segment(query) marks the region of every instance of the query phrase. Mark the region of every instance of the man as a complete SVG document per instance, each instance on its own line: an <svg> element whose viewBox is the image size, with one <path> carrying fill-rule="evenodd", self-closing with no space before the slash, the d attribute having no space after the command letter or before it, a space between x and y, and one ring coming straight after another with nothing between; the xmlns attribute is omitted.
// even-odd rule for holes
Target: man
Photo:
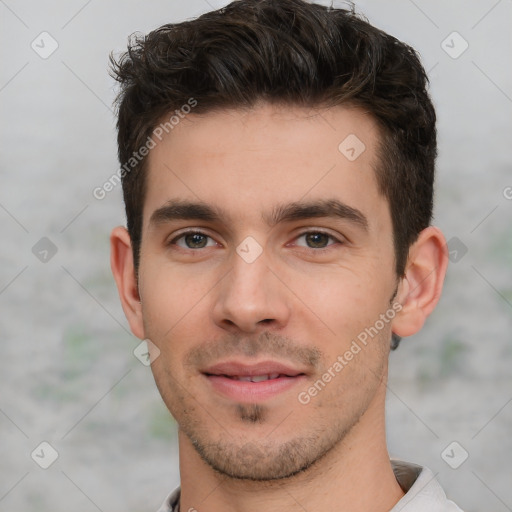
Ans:
<svg viewBox="0 0 512 512"><path fill-rule="evenodd" d="M430 224L436 147L435 113L426 90L427 78L414 50L349 12L295 0L241 0L191 21L165 26L134 42L112 69L120 84L118 138L128 228L116 227L111 235L112 267L126 316L135 336L147 340L156 384L179 429L181 487L167 497L160 511L389 511L457 511L427 468L389 459L385 437L384 409L389 351L403 337L418 332L440 297L447 264L444 236Z"/></svg>

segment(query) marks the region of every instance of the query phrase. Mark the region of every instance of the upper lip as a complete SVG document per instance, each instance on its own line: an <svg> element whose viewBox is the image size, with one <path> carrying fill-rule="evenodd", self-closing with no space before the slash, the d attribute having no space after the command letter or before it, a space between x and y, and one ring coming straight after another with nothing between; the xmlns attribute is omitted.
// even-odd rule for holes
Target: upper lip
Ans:
<svg viewBox="0 0 512 512"><path fill-rule="evenodd" d="M249 377L273 374L279 374L293 377L306 373L303 371L275 361L264 361L254 364L250 364L234 361L224 361L208 367L202 371L203 374L214 375L241 376L245 376Z"/></svg>

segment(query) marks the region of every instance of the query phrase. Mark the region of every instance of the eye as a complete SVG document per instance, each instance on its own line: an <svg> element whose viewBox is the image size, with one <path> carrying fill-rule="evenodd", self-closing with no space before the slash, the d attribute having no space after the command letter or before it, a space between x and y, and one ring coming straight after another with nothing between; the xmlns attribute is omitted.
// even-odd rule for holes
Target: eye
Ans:
<svg viewBox="0 0 512 512"><path fill-rule="evenodd" d="M184 249L201 249L210 246L215 246L216 242L212 238L205 234L201 232L197 231L188 231L190 232L183 233L173 239L169 243L169 245L176 245Z"/></svg>
<svg viewBox="0 0 512 512"><path fill-rule="evenodd" d="M298 243L297 245L314 249L323 249L327 247L336 243L340 243L340 241L333 236L325 232L321 231L311 231L300 234L297 238L297 241L303 239L306 245ZM333 241L330 244L329 241Z"/></svg>

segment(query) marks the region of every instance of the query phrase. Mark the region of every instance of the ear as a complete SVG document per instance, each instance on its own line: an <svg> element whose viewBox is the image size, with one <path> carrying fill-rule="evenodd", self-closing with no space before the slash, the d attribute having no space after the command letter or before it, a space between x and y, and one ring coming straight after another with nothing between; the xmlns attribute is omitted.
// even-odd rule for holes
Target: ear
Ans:
<svg viewBox="0 0 512 512"><path fill-rule="evenodd" d="M126 228L120 226L113 229L110 237L111 255L110 261L112 270L117 286L122 306L126 317L129 323L132 333L140 339L145 339L142 317L142 307L140 300L135 272L131 242L130 236Z"/></svg>
<svg viewBox="0 0 512 512"><path fill-rule="evenodd" d="M408 260L406 265L405 274L401 279L395 300L402 305L402 309L395 317L392 324L392 332L401 337L409 336L419 331L423 326L426 319L434 309L437 304L441 294L448 263L448 256L445 237L438 228L431 226L421 232L416 242L410 247Z"/></svg>

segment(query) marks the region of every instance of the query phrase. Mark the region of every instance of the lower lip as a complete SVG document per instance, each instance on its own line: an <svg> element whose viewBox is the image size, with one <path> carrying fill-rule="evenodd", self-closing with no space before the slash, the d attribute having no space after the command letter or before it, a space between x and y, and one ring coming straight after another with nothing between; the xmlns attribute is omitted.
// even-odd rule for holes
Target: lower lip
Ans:
<svg viewBox="0 0 512 512"><path fill-rule="evenodd" d="M237 380L221 375L205 375L215 391L226 397L239 402L244 402L251 403L264 401L276 396L287 391L304 380L306 376L302 375L294 377L279 377L275 379L270 379L265 381L255 382Z"/></svg>

